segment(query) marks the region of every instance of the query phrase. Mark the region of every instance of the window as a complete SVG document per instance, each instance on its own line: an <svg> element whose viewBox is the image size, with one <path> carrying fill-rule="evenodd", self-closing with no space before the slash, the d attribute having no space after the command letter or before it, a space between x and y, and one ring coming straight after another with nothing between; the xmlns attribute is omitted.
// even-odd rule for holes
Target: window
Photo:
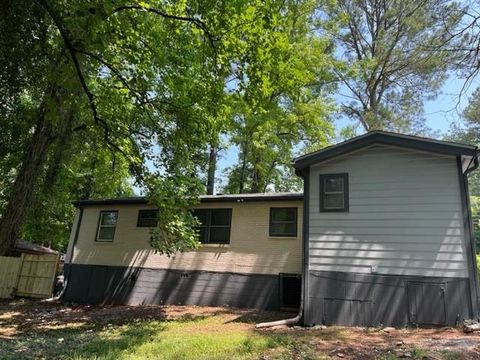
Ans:
<svg viewBox="0 0 480 360"><path fill-rule="evenodd" d="M100 211L100 215L98 229L96 239L96 241L101 242L112 242L114 238L115 231L118 215L118 211Z"/></svg>
<svg viewBox="0 0 480 360"><path fill-rule="evenodd" d="M297 236L297 207L290 207L288 208L270 208L270 216L269 235L272 236L293 237Z"/></svg>
<svg viewBox="0 0 480 360"><path fill-rule="evenodd" d="M347 212L349 209L348 182L348 174L331 174L327 175L320 175L320 211L323 212L335 211L340 212Z"/></svg>
<svg viewBox="0 0 480 360"><path fill-rule="evenodd" d="M228 244L230 240L231 217L232 209L193 209L193 215L197 217L201 224L199 227L199 239L201 243L208 244Z"/></svg>
<svg viewBox="0 0 480 360"><path fill-rule="evenodd" d="M139 210L138 215L137 223L137 227L156 227L158 223L158 210Z"/></svg>

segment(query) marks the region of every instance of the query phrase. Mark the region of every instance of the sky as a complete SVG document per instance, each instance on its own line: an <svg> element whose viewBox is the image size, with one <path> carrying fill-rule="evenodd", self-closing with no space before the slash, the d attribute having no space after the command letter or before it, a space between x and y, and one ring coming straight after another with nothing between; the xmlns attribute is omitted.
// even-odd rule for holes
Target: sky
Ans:
<svg viewBox="0 0 480 360"><path fill-rule="evenodd" d="M428 127L435 131L437 138L441 139L448 133L452 123L460 124L462 111L468 103L468 99L476 88L480 86L480 79L476 79L470 86L466 88L461 96L459 96L464 85L464 80L451 76L445 83L439 93L436 99L428 101L424 104L426 122ZM224 175L225 169L236 163L237 159L238 149L232 146L227 150L220 153L217 167L215 192L218 193L226 180ZM335 126L337 131L349 123L347 119L336 120ZM143 190L134 186L134 191L138 194L143 194Z"/></svg>
<svg viewBox="0 0 480 360"><path fill-rule="evenodd" d="M452 123L461 124L461 113L467 104L469 98L473 92L480 84L480 80L477 79L464 90L462 96L459 96L465 81L454 76L450 76L444 84L436 99L425 102L424 106L426 122L427 126L433 130L439 139L443 138L449 131ZM237 160L238 149L232 148L220 154L218 165L217 175L220 184L225 180L223 176L224 170L228 167L234 164ZM335 126L338 131L350 122L346 119L336 120ZM218 183L215 191L219 190Z"/></svg>
<svg viewBox="0 0 480 360"><path fill-rule="evenodd" d="M478 80L474 82L464 89L463 93L460 97L465 81L455 77L451 77L446 82L443 87L439 96L435 100L429 101L424 104L427 121L427 125L434 130L440 131L442 135L447 134L451 124L456 122L461 123L461 113L468 103L470 97L473 92L480 84Z"/></svg>

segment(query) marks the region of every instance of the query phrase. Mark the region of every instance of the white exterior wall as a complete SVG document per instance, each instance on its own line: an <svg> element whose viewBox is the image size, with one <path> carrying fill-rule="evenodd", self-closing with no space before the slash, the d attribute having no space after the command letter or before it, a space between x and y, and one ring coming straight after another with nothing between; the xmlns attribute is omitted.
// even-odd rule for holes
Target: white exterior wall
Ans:
<svg viewBox="0 0 480 360"><path fill-rule="evenodd" d="M175 254L171 257L155 254L149 243L150 229L136 227L139 210L153 207L145 205L120 205L88 206L84 208L79 234L71 263L78 264L121 266L136 266L159 269L199 270L222 272L273 274L284 273L302 273L302 234L303 200L292 201L261 201L238 203L208 203L200 204L195 208L232 208L230 244L214 245L203 245L198 250ZM270 207L297 207L297 237L269 237L269 221ZM95 242L100 210L118 210L117 225L113 242ZM68 252L70 251L76 227L74 223Z"/></svg>
<svg viewBox="0 0 480 360"><path fill-rule="evenodd" d="M413 151L395 147L377 145L311 166L310 172L309 225L309 270L402 275L457 277L468 277L466 249L466 238L464 233L459 178L455 157ZM319 175L334 173L349 173L349 212L319 212Z"/></svg>

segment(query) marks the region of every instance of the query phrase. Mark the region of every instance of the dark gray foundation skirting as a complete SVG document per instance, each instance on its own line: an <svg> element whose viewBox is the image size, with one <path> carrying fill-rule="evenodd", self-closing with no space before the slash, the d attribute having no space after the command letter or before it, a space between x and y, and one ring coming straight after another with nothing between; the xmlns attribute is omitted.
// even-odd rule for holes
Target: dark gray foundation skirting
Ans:
<svg viewBox="0 0 480 360"><path fill-rule="evenodd" d="M464 319L472 317L469 282L468 278L450 278L407 276L399 276L334 272L309 271L309 311L305 315L304 321L306 325L321 324L332 324L352 326L376 326L380 325L389 326L424 325L455 325Z"/></svg>
<svg viewBox="0 0 480 360"><path fill-rule="evenodd" d="M274 310L279 308L279 275L225 273L201 271L190 271L129 267L86 265L73 264L67 265L65 270L68 280L68 284L64 297L64 301L93 304L121 304L138 305L171 304L215 306L221 306L226 305L234 307L252 308Z"/></svg>

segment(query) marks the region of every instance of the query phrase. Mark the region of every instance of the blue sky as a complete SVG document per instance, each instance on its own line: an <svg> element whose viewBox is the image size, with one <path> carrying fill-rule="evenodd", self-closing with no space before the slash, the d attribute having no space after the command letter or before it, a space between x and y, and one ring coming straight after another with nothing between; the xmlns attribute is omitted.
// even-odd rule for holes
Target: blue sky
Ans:
<svg viewBox="0 0 480 360"><path fill-rule="evenodd" d="M461 123L461 113L464 108L468 104L468 100L472 93L480 84L480 82L474 82L463 90L463 93L460 97L465 81L454 76L451 76L445 83L439 93L438 97L433 100L428 101L424 103L425 115L427 126L436 133L436 137L441 138L445 136L448 132L452 123ZM348 119L342 119L335 124L340 128L349 123Z"/></svg>
<svg viewBox="0 0 480 360"><path fill-rule="evenodd" d="M445 83L436 99L428 101L424 104L427 126L436 132L438 138L444 137L448 132L452 123L461 123L461 112L465 107L471 94L480 84L478 80L472 83L468 88L464 89L464 92L460 98L459 96L465 81L452 75ZM218 166L217 176L222 180L224 170L233 164L237 161L237 148L231 148L220 155ZM348 123L348 120L343 119L336 122L337 131Z"/></svg>
<svg viewBox="0 0 480 360"><path fill-rule="evenodd" d="M464 89L464 93L460 96L465 81L453 76L447 80L442 89L440 94L436 100L425 102L425 110L427 121L427 125L434 130L440 131L443 135L447 133L452 123L461 123L461 113L468 103L468 100L475 89L480 85L479 81L475 81Z"/></svg>
<svg viewBox="0 0 480 360"><path fill-rule="evenodd" d="M428 101L424 104L425 114L428 127L435 131L436 137L442 139L448 132L452 123L461 124L461 113L464 108L468 104L468 100L474 90L480 86L480 79L476 79L470 86L465 89L463 95L459 96L465 81L452 75L445 83L439 93L436 99ZM230 147L229 149L220 153L217 165L216 182L216 192L220 192L220 187L225 180L224 175L225 169L237 162L238 149L234 147ZM336 127L337 131L349 123L347 119L336 120ZM135 188L135 192L141 192L139 188Z"/></svg>

